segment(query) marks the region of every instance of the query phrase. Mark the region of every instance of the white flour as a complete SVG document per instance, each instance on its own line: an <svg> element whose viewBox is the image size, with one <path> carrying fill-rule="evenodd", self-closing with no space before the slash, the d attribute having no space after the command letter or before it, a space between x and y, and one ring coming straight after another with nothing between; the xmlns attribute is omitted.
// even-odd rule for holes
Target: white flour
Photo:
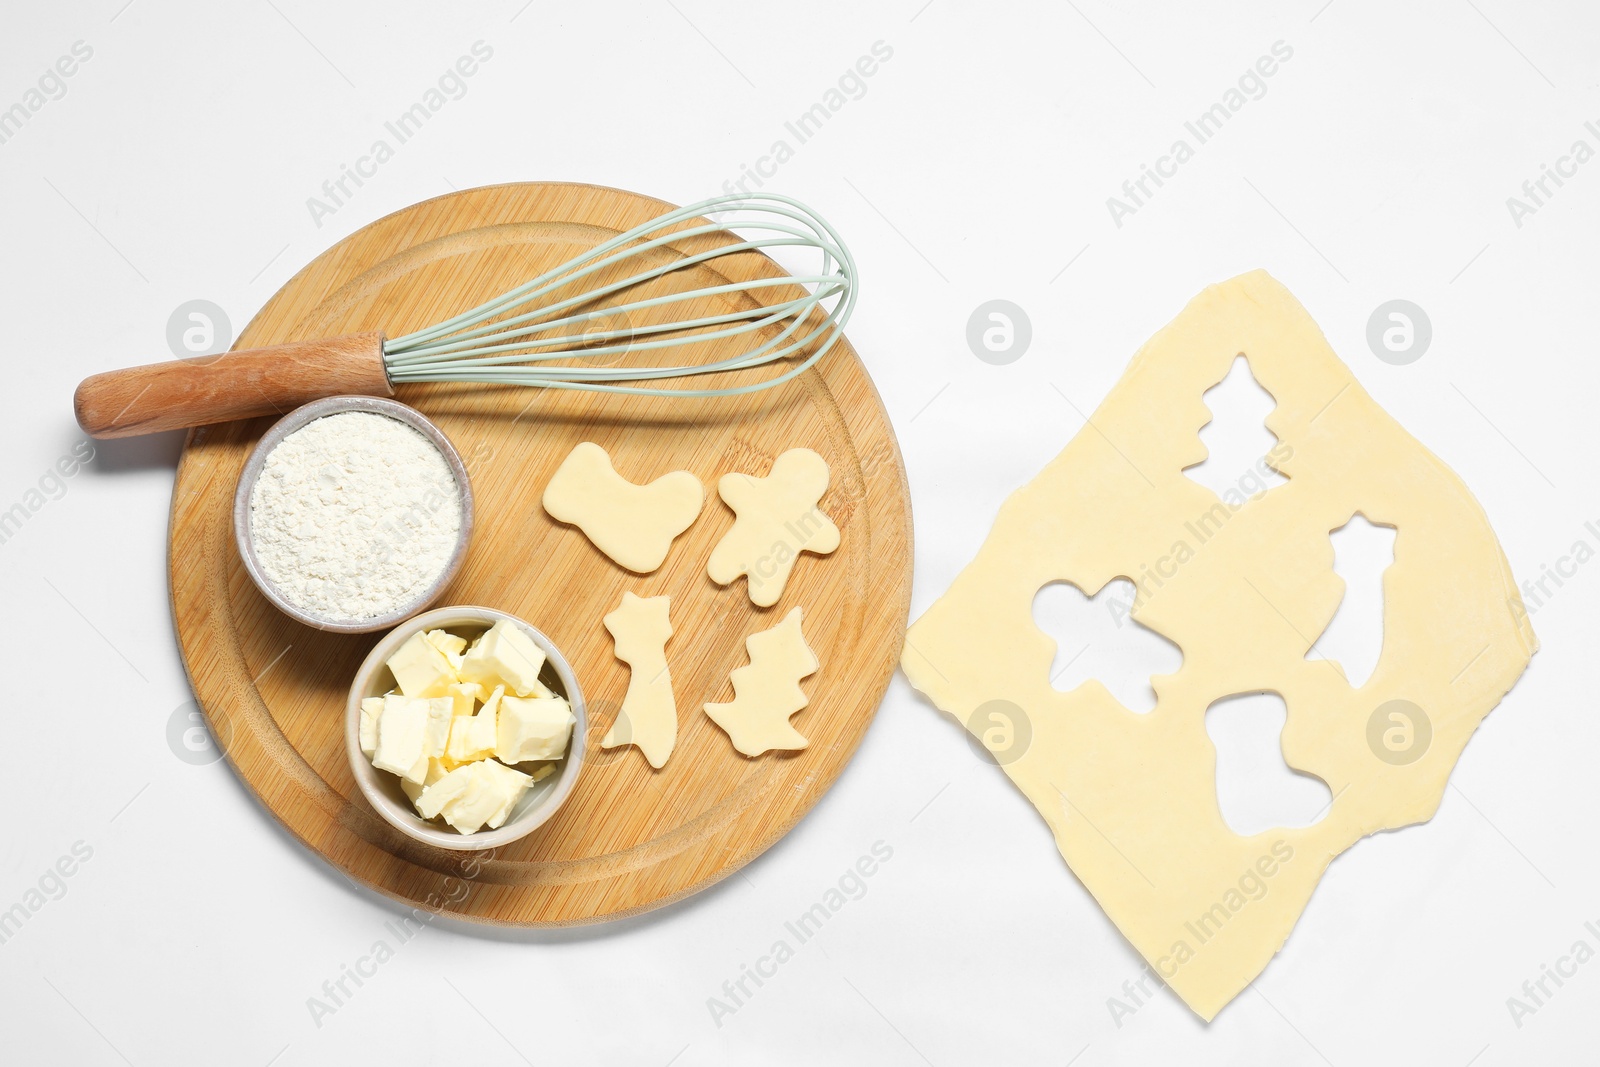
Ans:
<svg viewBox="0 0 1600 1067"><path fill-rule="evenodd" d="M307 613L333 620L357 620L387 614L414 599L448 564L463 520L459 488L444 456L425 435L397 420L370 412L347 412L319 418L289 435L269 453L251 495L251 532L259 567L288 601Z"/></svg>

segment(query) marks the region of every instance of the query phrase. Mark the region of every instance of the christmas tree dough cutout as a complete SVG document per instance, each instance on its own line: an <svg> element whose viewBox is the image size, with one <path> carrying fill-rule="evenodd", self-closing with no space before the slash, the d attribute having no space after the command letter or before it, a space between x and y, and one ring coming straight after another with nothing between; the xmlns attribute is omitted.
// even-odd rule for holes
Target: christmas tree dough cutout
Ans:
<svg viewBox="0 0 1600 1067"><path fill-rule="evenodd" d="M724 475L718 482L719 495L737 515L736 521L714 548L708 564L708 575L719 585L728 585L746 575L748 595L756 606L767 607L778 602L801 551L824 555L834 552L841 540L838 528L817 506L829 485L830 472L826 461L815 451L804 448L787 450L776 459L767 478L736 472Z"/></svg>
<svg viewBox="0 0 1600 1067"><path fill-rule="evenodd" d="M660 769L672 754L677 736L677 712L664 647L673 632L669 619L670 596L662 595L645 599L625 590L620 605L602 619L613 638L615 656L630 666L630 681L618 716L600 743L604 749L632 745L637 745L653 769Z"/></svg>
<svg viewBox="0 0 1600 1067"><path fill-rule="evenodd" d="M1279 283L1259 270L1206 289L1142 348L1088 424L1042 472L1006 500L979 554L909 631L901 664L913 685L980 737L999 709L1013 722L1012 745L997 760L1047 821L1071 869L1160 977L1200 1016L1209 1021L1263 970L1288 937L1330 860L1368 835L1424 822L1433 816L1464 744L1521 674L1538 646L1508 565L1482 509L1459 478L1379 407L1338 359L1309 315ZM1133 714L1093 680L1065 693L1053 690L1048 676L1056 644L1033 624L1029 606L1041 586L1064 579L1092 596L1118 576L1139 580L1134 618L1181 647L1184 661L1175 673L1151 679L1158 703L1148 714ZM1327 784L1334 801L1313 825L1238 837L1221 818L1205 709L1223 696L1260 691L1278 693L1288 709L1280 744L1286 764ZM1283 446L1269 462L1289 480L1235 507L1181 473L1205 456L1198 432L1211 416L1201 398L1241 354L1277 405L1266 422ZM1383 647L1376 667L1361 688L1351 688L1341 667L1312 650L1344 595L1328 535L1357 514L1396 530L1393 562L1384 573Z"/></svg>
<svg viewBox="0 0 1600 1067"><path fill-rule="evenodd" d="M704 489L697 477L686 471L673 471L643 486L630 482L616 471L606 450L593 442L582 442L567 456L546 487L542 501L544 509L556 520L577 526L596 547L623 568L645 575L660 568L674 539L693 523L704 503Z"/></svg>
<svg viewBox="0 0 1600 1067"><path fill-rule="evenodd" d="M774 627L750 635L745 642L750 663L731 672L730 677L736 696L732 703L708 703L703 707L707 715L728 734L737 750L747 756L758 756L769 750L803 750L809 742L788 721L809 702L798 682L819 670L820 662L806 642L802 631L802 610L796 606Z"/></svg>

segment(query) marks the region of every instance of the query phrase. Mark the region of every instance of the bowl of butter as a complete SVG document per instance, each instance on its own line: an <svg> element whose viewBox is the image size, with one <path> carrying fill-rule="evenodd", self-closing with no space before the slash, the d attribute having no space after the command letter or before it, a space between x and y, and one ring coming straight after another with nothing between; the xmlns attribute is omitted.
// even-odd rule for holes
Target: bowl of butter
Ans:
<svg viewBox="0 0 1600 1067"><path fill-rule="evenodd" d="M418 841L453 850L479 851L503 846L530 833L553 816L572 791L582 767L587 715L581 691L568 662L546 635L511 614L482 606L455 606L426 611L395 628L376 644L359 669L349 692L346 719L347 751L357 784L372 807L395 828Z"/></svg>

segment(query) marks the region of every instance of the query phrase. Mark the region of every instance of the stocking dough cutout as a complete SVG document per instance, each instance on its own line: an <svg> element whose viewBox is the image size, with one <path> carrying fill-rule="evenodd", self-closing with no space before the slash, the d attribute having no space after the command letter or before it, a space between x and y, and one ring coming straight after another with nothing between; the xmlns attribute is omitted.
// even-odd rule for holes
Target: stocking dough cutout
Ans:
<svg viewBox="0 0 1600 1067"><path fill-rule="evenodd" d="M789 718L809 703L798 681L818 671L820 663L806 642L802 630L802 609L795 607L774 627L748 636L746 645L750 663L731 672L730 679L735 691L735 701L724 704L709 703L704 706L706 714L729 735L737 751L754 758L769 750L797 750L807 748L808 740L790 725Z"/></svg>
<svg viewBox="0 0 1600 1067"><path fill-rule="evenodd" d="M826 461L813 450L791 449L777 457L767 478L736 472L724 475L718 482L719 495L737 515L734 525L715 546L708 565L709 577L719 585L729 585L741 575L748 575L747 590L753 604L767 608L778 601L801 551L824 555L834 552L840 542L839 530L817 504L828 488L830 472Z"/></svg>
<svg viewBox="0 0 1600 1067"><path fill-rule="evenodd" d="M1428 821L1468 738L1521 674L1538 646L1506 560L1484 513L1460 479L1381 409L1340 362L1309 315L1279 283L1259 270L1206 289L1141 349L1087 426L1037 477L1008 497L980 553L908 633L902 664L912 684L965 724L1004 706L1017 724L1000 764L1048 822L1063 857L1126 937L1195 1012L1208 1021L1262 971L1287 938L1331 859L1367 835ZM1118 576L1137 580L1136 618L1182 648L1182 668L1156 680L1157 704L1147 715L1131 714L1094 680L1063 694L1048 684L1055 644L1032 624L1029 605L1043 584L1065 579L1091 595ZM1221 696L1274 691L1288 708L1281 749L1289 767L1325 781L1335 799L1317 823L1241 837L1227 829L1218 806L1205 710ZM1277 404L1267 423L1283 445L1271 462L1289 480L1235 509L1181 473L1205 454L1197 433L1210 416L1201 398L1241 353ZM1328 535L1357 512L1397 530L1393 562L1385 574L1384 646L1369 681L1352 689L1336 662L1305 654L1331 620L1342 594Z"/></svg>
<svg viewBox="0 0 1600 1067"><path fill-rule="evenodd" d="M673 752L677 734L677 712L664 647L673 630L669 620L670 596L643 598L625 590L620 606L602 618L613 638L615 655L630 666L630 682L617 718L600 743L606 749L632 744L638 747L654 770L661 768Z"/></svg>
<svg viewBox="0 0 1600 1067"><path fill-rule="evenodd" d="M543 507L554 519L577 526L599 550L625 569L646 575L661 567L673 540L693 523L703 506L704 490L697 477L686 471L674 471L644 485L634 484L617 473L604 447L585 441L576 446L557 470L543 494Z"/></svg>

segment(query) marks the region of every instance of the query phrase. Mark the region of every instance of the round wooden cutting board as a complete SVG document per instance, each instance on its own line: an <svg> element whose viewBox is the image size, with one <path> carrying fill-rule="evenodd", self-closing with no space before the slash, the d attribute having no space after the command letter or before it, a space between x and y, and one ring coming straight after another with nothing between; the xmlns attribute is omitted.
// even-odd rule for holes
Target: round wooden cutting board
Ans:
<svg viewBox="0 0 1600 1067"><path fill-rule="evenodd" d="M170 577L176 630L190 679L217 742L250 790L305 844L347 874L402 902L476 921L533 926L587 923L639 913L684 897L736 871L793 827L835 780L871 722L899 656L909 607L911 526L907 482L887 415L857 354L842 340L813 370L775 389L742 397L700 400L606 396L570 391L446 384L400 386L396 398L429 414L452 440L469 468L476 504L474 536L465 565L437 604L480 604L514 613L546 632L570 659L589 703L586 766L565 808L528 838L491 853L456 853L418 844L387 826L360 797L345 756L343 714L349 681L379 635L335 635L302 626L269 606L246 575L232 538L231 505L241 467L272 418L222 424L191 432L177 474L171 522ZM378 328L395 337L471 307L668 208L651 198L593 186L531 183L468 190L410 207L362 229L315 259L270 300L237 341L241 349ZM780 601L768 610L752 606L743 580L721 588L707 578L706 559L734 517L716 494L716 479L732 470L765 475L779 452L809 446L827 459L833 478L822 505L844 534L835 554L802 556ZM638 483L687 468L707 487L706 507L655 574L632 576L598 552L576 528L554 522L539 504L546 483L568 451L586 439L606 447L621 474ZM729 672L746 663L745 637L774 624L797 605L822 669L802 683L811 703L791 721L811 742L805 750L745 759L701 709L704 702L732 700ZM678 746L662 771L652 771L637 748L600 749L629 677L600 621L628 589L642 596L670 594L674 636L666 647L679 711ZM624 299L784 272L763 255L738 253L625 294ZM738 306L718 298L680 309L685 316L715 314ZM684 385L740 384L763 375L743 372L718 379L691 378ZM690 359L733 356L723 340ZM707 237L679 241L678 254L706 248Z"/></svg>

